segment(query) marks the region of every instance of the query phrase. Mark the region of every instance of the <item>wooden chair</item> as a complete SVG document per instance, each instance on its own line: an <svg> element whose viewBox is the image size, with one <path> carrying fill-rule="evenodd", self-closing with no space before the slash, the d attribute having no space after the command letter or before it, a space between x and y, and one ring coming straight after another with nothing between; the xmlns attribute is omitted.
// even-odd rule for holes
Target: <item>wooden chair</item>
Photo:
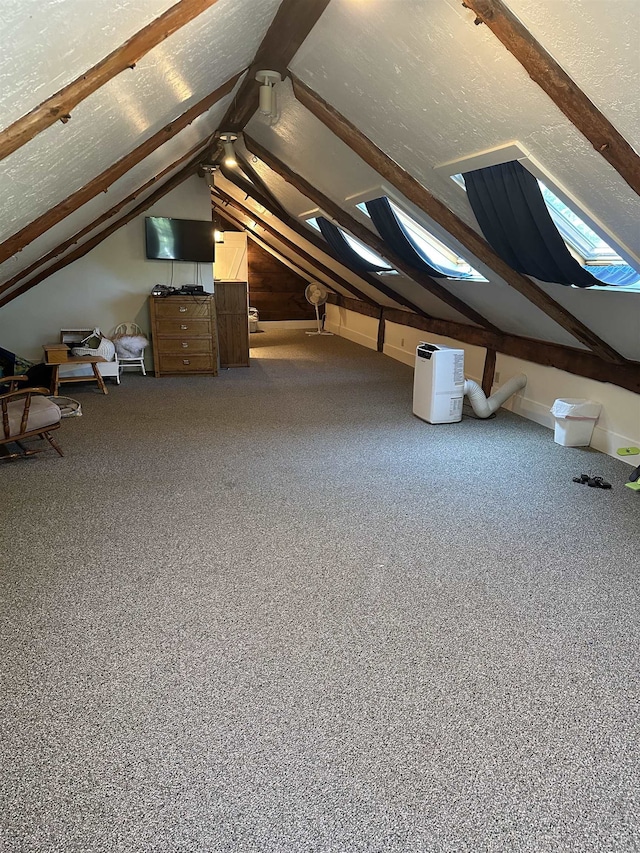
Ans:
<svg viewBox="0 0 640 853"><path fill-rule="evenodd" d="M8 377L0 377L0 384L9 384L9 391L0 395L0 458L7 460L34 455L47 449L49 444L60 456L64 455L60 447L50 433L60 427L61 413L59 408L48 399L49 389L41 387L18 388L19 383L28 382L28 376L21 375ZM38 437L49 442L46 446L34 448L23 445L22 440L34 437ZM11 452L6 445L14 444L19 448L19 452Z"/></svg>

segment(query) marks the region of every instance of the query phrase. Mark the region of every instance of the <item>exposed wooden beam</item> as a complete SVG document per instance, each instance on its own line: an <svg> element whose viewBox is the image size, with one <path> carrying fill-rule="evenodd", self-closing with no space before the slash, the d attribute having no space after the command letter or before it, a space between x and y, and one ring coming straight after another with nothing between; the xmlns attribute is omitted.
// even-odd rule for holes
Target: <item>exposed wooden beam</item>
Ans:
<svg viewBox="0 0 640 853"><path fill-rule="evenodd" d="M257 71L267 69L280 72L284 78L289 64L315 24L331 0L283 0L261 44L242 84L232 104L225 115L220 125L221 131L241 132L258 108L259 100L259 83L254 79Z"/></svg>
<svg viewBox="0 0 640 853"><path fill-rule="evenodd" d="M286 214L285 209L258 173L244 156L236 152L236 156L239 162L241 170L247 175L251 182L262 195L270 200L274 207ZM223 167L223 174L226 174Z"/></svg>
<svg viewBox="0 0 640 853"><path fill-rule="evenodd" d="M277 158L255 140L245 134L244 140L248 149L299 191L322 209L326 214L388 261L396 269L402 272L410 279L468 319L496 333L500 331L478 312L473 309L460 299L427 275L418 271L393 252L381 238L346 212L340 206L316 189L312 185Z"/></svg>
<svg viewBox="0 0 640 853"><path fill-rule="evenodd" d="M541 87L563 113L622 177L636 193L640 195L640 156L555 60L532 35L523 24L501 0L466 0L461 4L473 11L476 16L475 23L484 23L524 68L535 83Z"/></svg>
<svg viewBox="0 0 640 853"><path fill-rule="evenodd" d="M244 193L246 197L251 199L282 221L285 221L288 214L280 204L271 194L267 195L263 193L262 189L251 183L242 175L238 172L230 169L221 163L219 167L219 171L222 176Z"/></svg>
<svg viewBox="0 0 640 853"><path fill-rule="evenodd" d="M378 333L377 340L377 352L384 352L385 330L385 321L383 313L383 309L381 309L379 319Z"/></svg>
<svg viewBox="0 0 640 853"><path fill-rule="evenodd" d="M491 390L493 386L495 376L496 352L494 348L487 348L486 350L482 381L482 390L488 398L491 394Z"/></svg>
<svg viewBox="0 0 640 853"><path fill-rule="evenodd" d="M310 228L301 224L297 219L289 214L284 209L273 206L269 200L258 194L249 184L234 173L228 173L221 167L222 173L240 189L268 210L285 225L314 246L325 255L327 255L342 266L345 265L339 260L332 256L330 248L326 242ZM429 314L401 295L396 293L382 281L371 273L350 270L378 292L400 305L425 317L429 317Z"/></svg>
<svg viewBox="0 0 640 853"><path fill-rule="evenodd" d="M336 273L285 236L281 231L257 213L246 207L219 188L215 189L225 204L236 208L241 214L245 215L258 222L263 229L288 249L309 265L313 266L318 272L327 277L349 292L356 298L365 301L372 301L356 287L343 279ZM247 227L246 223L241 223L250 235L252 230ZM216 200L212 194L212 201Z"/></svg>
<svg viewBox="0 0 640 853"><path fill-rule="evenodd" d="M514 270L494 252L487 242L478 233L459 218L405 170L390 158L350 122L316 93L292 75L294 94L303 105L382 177L394 186L407 198L439 224L507 283L574 337L605 361L621 364L625 362L623 356L586 326L530 279Z"/></svg>
<svg viewBox="0 0 640 853"><path fill-rule="evenodd" d="M37 285L58 271L87 254L92 249L117 230L126 224L188 178L197 173L198 167L198 162L191 162L152 193L133 209L101 232L95 235L56 263L42 271L32 279L26 282L16 289L0 298L0 308Z"/></svg>
<svg viewBox="0 0 640 853"><path fill-rule="evenodd" d="M118 74L127 69L133 69L136 63L151 50L190 21L215 4L219 0L182 0L141 30L93 67L28 113L0 132L0 161L60 119L64 123L70 119L72 110L82 101Z"/></svg>
<svg viewBox="0 0 640 853"><path fill-rule="evenodd" d="M414 328L477 346L493 349L501 353L598 381L609 383L640 394L640 362L628 361L622 366L605 362L592 353L553 343L504 333L497 336L490 331L451 321L436 319L426 319L410 313L384 307L383 318L387 321ZM361 302L332 294L328 301L359 313L369 314L361 309Z"/></svg>
<svg viewBox="0 0 640 853"><path fill-rule="evenodd" d="M173 171L185 161L193 159L209 141L205 141L196 146L166 168L139 187L95 220L49 252L15 275L0 286L0 294L9 290L22 280L27 278L39 268L53 260L94 230L117 214L124 208L152 186L162 180L168 173Z"/></svg>
<svg viewBox="0 0 640 853"><path fill-rule="evenodd" d="M241 75L236 74L208 96L186 111L174 121L167 125L99 175L89 183L74 193L0 244L0 263L20 251L27 245L98 194L107 191L112 184L164 143L172 138L231 91Z"/></svg>

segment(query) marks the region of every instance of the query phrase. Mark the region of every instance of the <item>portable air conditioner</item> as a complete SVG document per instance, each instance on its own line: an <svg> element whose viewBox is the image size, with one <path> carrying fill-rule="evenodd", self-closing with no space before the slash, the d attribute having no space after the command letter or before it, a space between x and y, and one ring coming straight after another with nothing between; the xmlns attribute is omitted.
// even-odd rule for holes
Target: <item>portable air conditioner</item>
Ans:
<svg viewBox="0 0 640 853"><path fill-rule="evenodd" d="M416 349L413 398L413 413L418 417L432 424L452 423L461 421L465 385L464 368L464 350L421 342Z"/></svg>

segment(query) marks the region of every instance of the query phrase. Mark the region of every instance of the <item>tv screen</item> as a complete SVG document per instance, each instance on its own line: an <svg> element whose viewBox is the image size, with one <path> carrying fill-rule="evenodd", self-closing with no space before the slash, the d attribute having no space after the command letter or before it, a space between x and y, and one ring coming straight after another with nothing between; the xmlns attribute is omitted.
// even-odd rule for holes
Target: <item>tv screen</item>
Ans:
<svg viewBox="0 0 640 853"><path fill-rule="evenodd" d="M146 257L150 259L158 259L212 263L214 259L214 248L213 223L209 221L176 219L165 217L145 217Z"/></svg>

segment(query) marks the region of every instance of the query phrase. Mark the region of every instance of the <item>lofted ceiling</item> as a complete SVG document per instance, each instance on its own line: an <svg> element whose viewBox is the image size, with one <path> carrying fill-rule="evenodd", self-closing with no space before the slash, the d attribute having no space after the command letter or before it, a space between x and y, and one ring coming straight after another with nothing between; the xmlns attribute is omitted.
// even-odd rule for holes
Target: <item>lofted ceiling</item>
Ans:
<svg viewBox="0 0 640 853"><path fill-rule="evenodd" d="M255 111L255 67L275 67L300 79L474 232L480 232L465 194L439 166L517 140L560 185L611 234L632 258L640 259L640 200L626 178L592 145L485 24L474 25L474 13L457 0L211 0L184 0L176 5L155 0L109 3L104 0L10 0L4 3L0 59L2 139L20 119L77 79L172 9L183 9L190 19L74 106L68 120L51 123L4 157L0 183L0 307L81 244L94 238L106 224L132 211L188 166L210 158L216 150L215 134L234 124L362 225L372 227L354 204L366 194L391 191L407 210L485 274L487 282L445 282L441 285L454 299L448 304L404 274L384 279L400 301L351 272L304 237L304 219L320 206L237 142L239 150L255 175L283 209L282 218L257 206L229 180L216 176L218 187L250 209L262 212L288 238L288 246L264 230L260 239L300 264L293 243L377 305L414 307L432 317L475 326L474 311L503 332L581 349L592 349L589 333L626 359L640 360L640 293L579 290L538 282L538 305L516 289L510 276L496 271L435 219L395 188L297 100L289 79L278 85L279 119L274 124ZM507 0L509 8L632 147L640 148L640 118L637 107L639 22L635 0ZM586 334L562 319L574 316ZM288 227L286 217L299 223L302 230ZM469 311L455 307L457 298Z"/></svg>

